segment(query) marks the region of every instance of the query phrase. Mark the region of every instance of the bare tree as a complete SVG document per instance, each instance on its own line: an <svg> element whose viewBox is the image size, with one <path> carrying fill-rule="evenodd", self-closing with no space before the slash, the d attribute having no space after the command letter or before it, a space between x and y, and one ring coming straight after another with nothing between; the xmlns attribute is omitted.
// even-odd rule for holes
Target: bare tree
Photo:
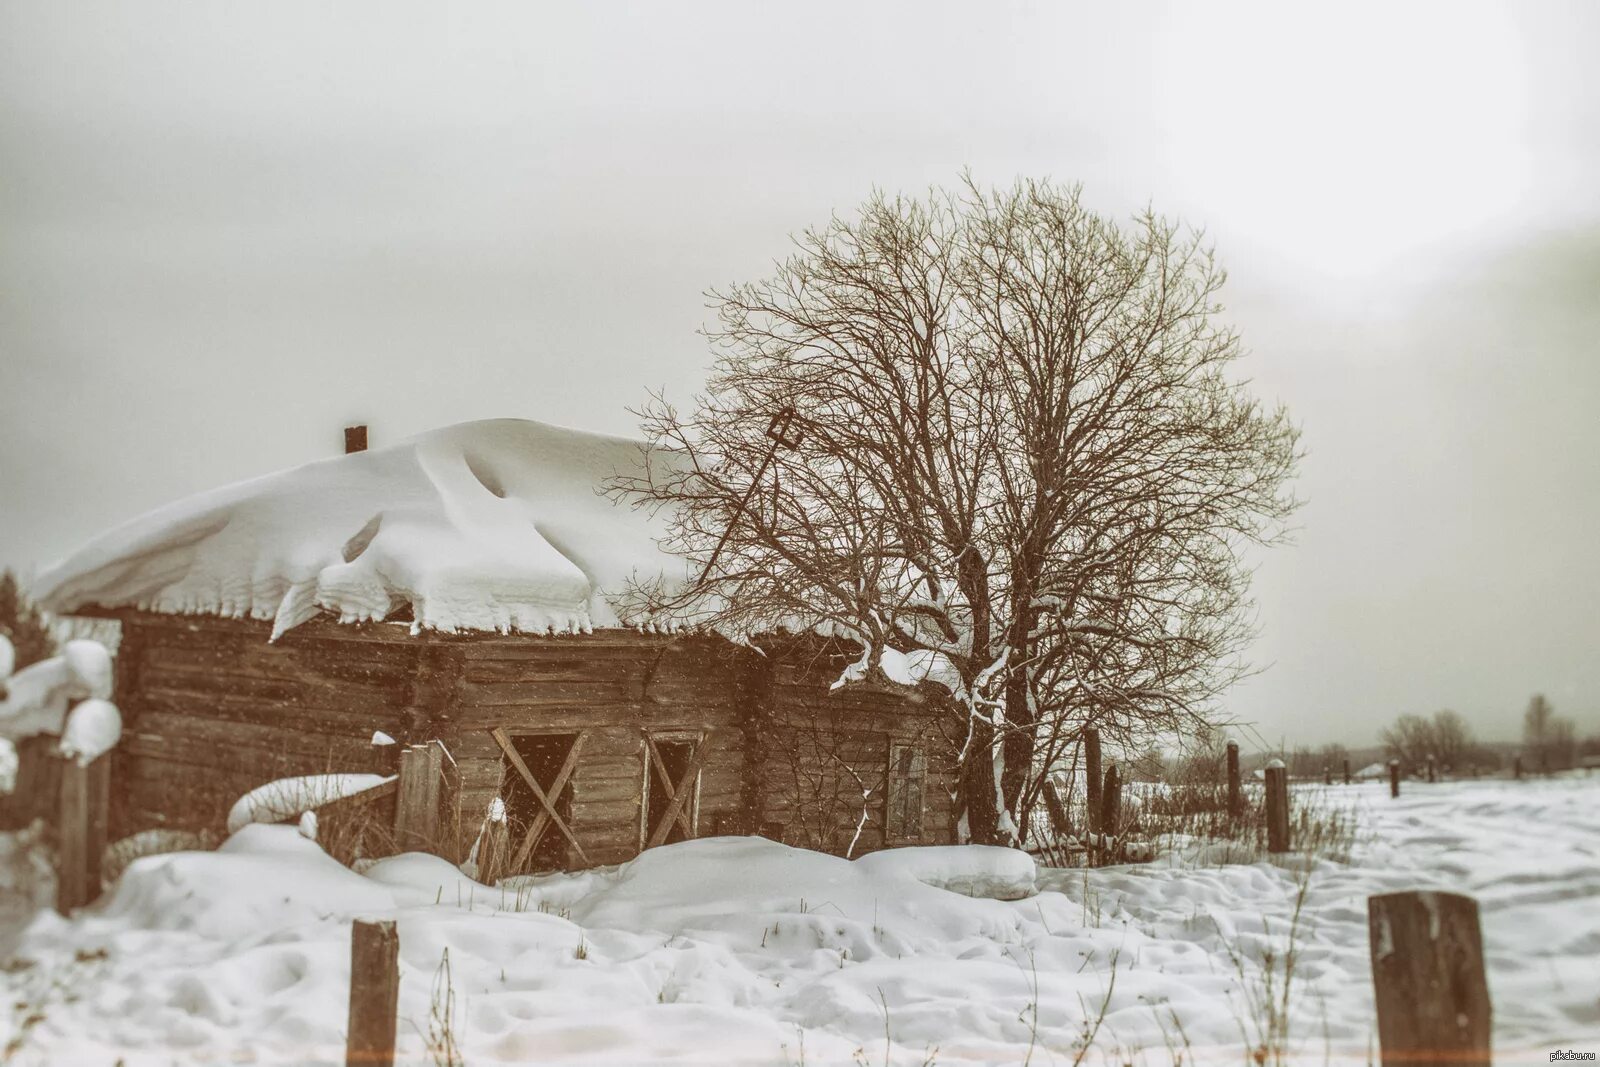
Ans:
<svg viewBox="0 0 1600 1067"><path fill-rule="evenodd" d="M676 457L614 487L640 501L671 504L674 547L707 573L687 594L658 590L660 610L692 611L726 631L753 633L784 624L847 636L867 649L862 673L875 676L886 653L942 657L955 678L964 738L959 754L968 831L976 842L1014 841L1044 771L1091 721L1127 750L1203 718L1216 694L1246 669L1239 657L1250 634L1243 545L1275 541L1295 504L1287 488L1298 456L1296 431L1282 410L1266 410L1226 373L1241 344L1217 319L1216 295L1225 278L1198 236L1146 211L1124 230L1083 206L1078 190L1033 181L989 193L971 184L919 200L874 195L858 216L800 235L796 252L767 279L716 293L718 361L705 393L687 416L658 399L642 414L652 443Z"/></svg>
<svg viewBox="0 0 1600 1067"><path fill-rule="evenodd" d="M1539 768L1546 770L1571 768L1577 763L1578 746L1575 726L1571 720L1556 716L1552 705L1544 695L1536 694L1530 701L1524 717L1524 749Z"/></svg>

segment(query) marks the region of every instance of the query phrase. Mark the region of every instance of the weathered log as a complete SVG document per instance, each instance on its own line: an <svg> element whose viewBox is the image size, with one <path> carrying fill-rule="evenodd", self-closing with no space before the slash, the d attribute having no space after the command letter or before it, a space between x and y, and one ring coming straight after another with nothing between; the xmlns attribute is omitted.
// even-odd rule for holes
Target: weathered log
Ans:
<svg viewBox="0 0 1600 1067"><path fill-rule="evenodd" d="M1428 1063L1490 1065L1491 1008L1484 969L1478 907L1472 898L1452 893L1413 891L1373 896L1368 899L1370 949L1383 1067L1411 1067Z"/></svg>
<svg viewBox="0 0 1600 1067"><path fill-rule="evenodd" d="M1287 771L1282 761L1275 759L1268 763L1265 772L1266 813L1269 853L1283 853L1290 850L1289 807L1287 784Z"/></svg>
<svg viewBox="0 0 1600 1067"><path fill-rule="evenodd" d="M104 755L85 766L74 760L63 760L60 777L59 841L57 863L57 909L64 915L93 901L101 891L101 857L106 845L109 797L110 757Z"/></svg>
<svg viewBox="0 0 1600 1067"><path fill-rule="evenodd" d="M357 920L352 923L350 979L346 1067L391 1067L394 1061L399 983L399 938L394 921L372 922Z"/></svg>

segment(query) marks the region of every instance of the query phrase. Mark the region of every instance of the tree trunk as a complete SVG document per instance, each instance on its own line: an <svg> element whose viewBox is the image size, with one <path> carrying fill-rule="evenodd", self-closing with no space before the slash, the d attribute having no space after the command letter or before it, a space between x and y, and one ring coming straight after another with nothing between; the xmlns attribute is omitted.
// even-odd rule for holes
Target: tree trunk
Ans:
<svg viewBox="0 0 1600 1067"><path fill-rule="evenodd" d="M1000 785L1006 809L1012 812L1020 835L1026 832L1026 812L1022 811L1020 802L1033 775L1036 746L1035 716L1029 704L1029 690L1027 672L1021 667L1008 672L1005 689L1007 733L1002 739L1005 764ZM1026 650L1014 645L1022 659L1026 657Z"/></svg>
<svg viewBox="0 0 1600 1067"><path fill-rule="evenodd" d="M970 842L976 844L1010 844L1000 833L993 760L995 732L991 724L971 715L971 736L961 770L961 786Z"/></svg>

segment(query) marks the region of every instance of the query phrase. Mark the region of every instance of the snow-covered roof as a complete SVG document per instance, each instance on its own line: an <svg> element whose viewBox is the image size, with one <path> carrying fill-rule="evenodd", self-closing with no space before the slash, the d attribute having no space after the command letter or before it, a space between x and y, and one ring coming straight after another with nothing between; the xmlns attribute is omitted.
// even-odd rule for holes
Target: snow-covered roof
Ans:
<svg viewBox="0 0 1600 1067"><path fill-rule="evenodd" d="M386 448L335 457L205 493L151 512L103 535L40 576L34 592L52 611L67 612L90 606L272 619L275 637L327 609L345 621L380 620L410 602L417 627L445 630L570 631L637 623L624 604L635 585L661 579L673 587L685 581L685 564L659 547L663 519L614 501L599 490L612 475L640 471L647 453L639 442L519 420L492 420L448 426Z"/></svg>

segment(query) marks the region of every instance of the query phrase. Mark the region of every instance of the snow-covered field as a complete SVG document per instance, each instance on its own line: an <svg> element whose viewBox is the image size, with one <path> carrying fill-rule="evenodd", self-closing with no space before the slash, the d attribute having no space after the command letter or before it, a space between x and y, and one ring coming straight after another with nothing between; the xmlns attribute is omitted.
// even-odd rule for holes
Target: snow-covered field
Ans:
<svg viewBox="0 0 1600 1067"><path fill-rule="evenodd" d="M402 1060L424 1063L436 974L447 948L454 991L454 1036L467 1063L1073 1064L1092 1030L1084 1063L1243 1063L1257 1032L1264 955L1285 950L1300 877L1311 879L1295 936L1298 960L1290 995L1292 1062L1368 1062L1375 1035L1364 909L1368 894L1420 886L1470 893L1481 902L1499 1063L1546 1062L1555 1048L1600 1051L1600 777L1549 780L1411 785L1397 802L1380 785L1329 789L1331 800L1358 808L1362 835L1350 861L1216 866L1167 862L1092 871L1041 871L1039 894L1015 901L968 898L917 880L951 871L948 856L904 854L850 862L749 839L715 839L652 850L623 868L488 889L429 856L399 856L358 875L334 863L291 827L248 826L216 852L180 853L137 861L98 906L69 921L15 904L29 889L29 855L12 839L0 841L0 887L13 893L0 921L29 924L11 932L0 1043L17 1042L16 1063L342 1063L351 917L398 919L403 971L400 1005Z"/></svg>

